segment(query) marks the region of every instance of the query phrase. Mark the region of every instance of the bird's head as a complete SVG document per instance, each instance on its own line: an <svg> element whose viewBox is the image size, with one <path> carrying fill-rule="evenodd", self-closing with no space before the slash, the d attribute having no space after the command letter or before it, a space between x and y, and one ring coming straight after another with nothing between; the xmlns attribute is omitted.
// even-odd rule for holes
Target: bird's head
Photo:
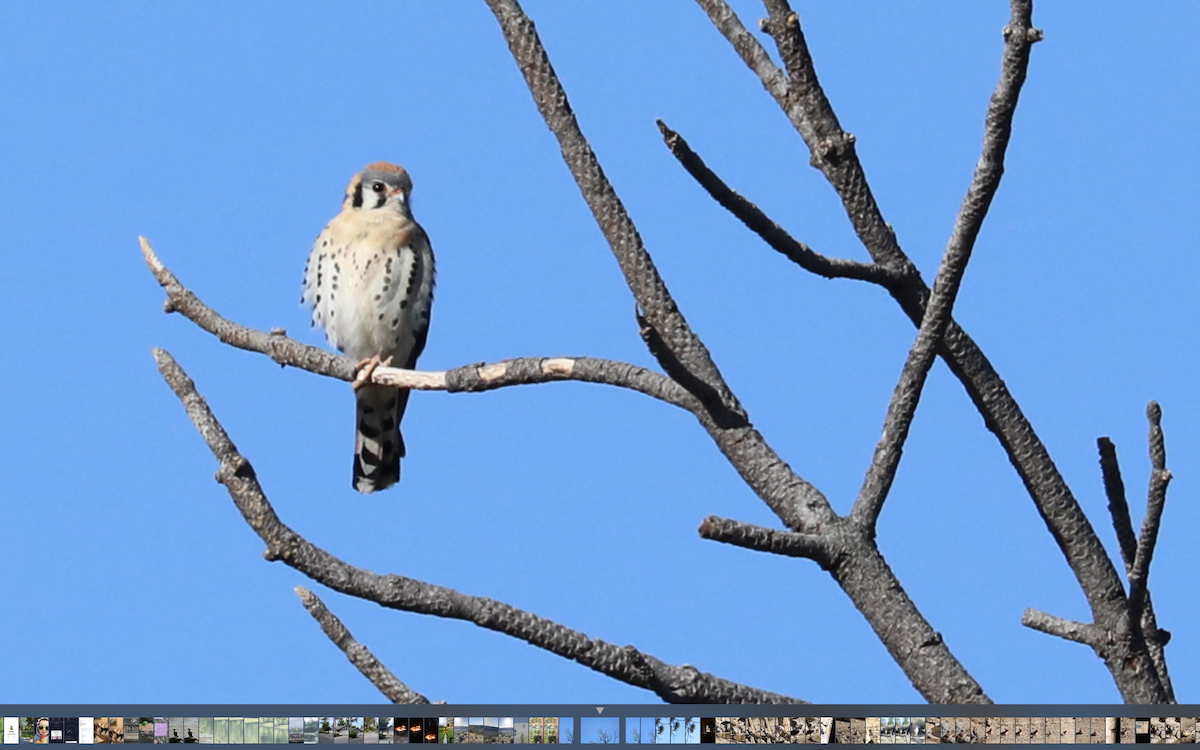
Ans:
<svg viewBox="0 0 1200 750"><path fill-rule="evenodd" d="M377 162L369 165L353 177L347 188L343 204L343 210L364 210L387 209L397 210L410 217L409 200L412 189L412 181L405 168L386 162Z"/></svg>

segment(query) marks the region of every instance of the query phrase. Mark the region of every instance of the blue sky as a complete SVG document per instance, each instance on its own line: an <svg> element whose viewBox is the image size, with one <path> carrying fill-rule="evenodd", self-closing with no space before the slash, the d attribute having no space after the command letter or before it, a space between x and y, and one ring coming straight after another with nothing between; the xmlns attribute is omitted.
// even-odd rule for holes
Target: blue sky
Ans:
<svg viewBox="0 0 1200 750"><path fill-rule="evenodd" d="M215 462L155 370L149 349L160 345L178 357L256 470L284 522L348 562L502 600L598 637L739 681L821 703L920 701L860 615L816 565L700 541L695 530L707 514L777 525L688 414L629 392L572 382L473 395L414 394L404 426L409 452L400 487L365 498L350 489L353 408L349 387L225 347L161 307L163 295L142 264L135 237L147 235L163 260L204 300L238 322L323 344L298 302L304 258L354 171L380 158L406 164L415 181L414 208L437 253L439 282L424 370L517 356L591 355L655 366L638 339L631 297L482 1L327 4L8 3L0 6L0 135L6 146L0 182L6 249L0 288L9 326L0 372L4 604L0 604L0 702L376 702L380 696L323 636L291 589L306 584L403 680L432 699L459 702L637 703L655 697L473 625L387 611L330 592L261 555L263 547L212 478ZM1179 698L1194 701L1200 674L1194 550L1200 453L1197 323L1197 7L1177 1L1132 14L1124 4L1040 4L1034 15L1047 40L1035 47L1002 186L969 268L956 313L1008 382L1111 551L1115 549L1096 462L1095 437L1116 440L1139 524L1147 470L1144 404L1161 401L1174 481L1150 580ZM653 119L664 118L727 180L821 253L865 259L839 204L781 112L692 2L527 3L584 128L681 307L770 443L844 513L857 493L914 330L879 288L811 277L775 254L707 198L662 147ZM1085 600L999 447L943 365L935 366L879 534L879 544L918 606L993 699L1013 703L1118 701L1112 680L1090 651L1022 628L1024 607L1085 619ZM931 279L978 154L984 107L997 78L1005 3L806 3L799 5L820 75L902 245ZM763 13L754 2L736 2L748 25Z"/></svg>

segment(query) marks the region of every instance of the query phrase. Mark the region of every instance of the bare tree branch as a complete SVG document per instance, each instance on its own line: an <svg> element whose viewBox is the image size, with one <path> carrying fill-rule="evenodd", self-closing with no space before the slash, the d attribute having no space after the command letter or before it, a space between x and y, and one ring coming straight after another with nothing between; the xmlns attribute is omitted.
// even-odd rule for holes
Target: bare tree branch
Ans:
<svg viewBox="0 0 1200 750"><path fill-rule="evenodd" d="M771 15L763 28L775 38L790 77L785 78L723 0L696 0L717 27L777 101L811 150L813 165L820 169L841 197L853 226L874 260L897 273L902 281L888 289L912 322L923 322L930 292L896 242L867 187L850 135L843 132L819 86L797 18L784 0L764 0ZM966 332L951 319L939 351L1007 453L1048 528L1079 581L1097 624L1118 633L1128 626L1124 587L1094 530L1038 436L990 362ZM1167 698L1162 686L1139 668L1125 667L1145 645L1138 637L1117 639L1136 653L1112 649L1102 654L1125 700L1132 703L1158 703ZM1031 0L1011 0L1011 18L1005 32L1005 65L1017 55L1027 59L1028 48L1042 36L1032 25Z"/></svg>
<svg viewBox="0 0 1200 750"><path fill-rule="evenodd" d="M1031 608L1026 608L1022 618L1022 624L1032 629L1054 636L1086 645L1098 650L1104 647L1107 635L1101 628L1091 624L1068 620Z"/></svg>
<svg viewBox="0 0 1200 750"><path fill-rule="evenodd" d="M245 520L266 544L265 559L282 562L329 588L394 609L466 621L523 641L631 685L654 691L663 701L685 703L796 703L794 698L745 686L704 673L689 665L671 666L630 646L623 648L592 638L547 619L491 599L466 595L455 590L396 575L380 575L352 566L307 541L281 522L267 499L248 460L243 457L195 388L195 384L168 353L157 348L154 353L160 371L220 464L216 477L226 488Z"/></svg>
<svg viewBox="0 0 1200 750"><path fill-rule="evenodd" d="M1132 567L1136 553L1137 541L1134 533L1123 480L1120 469L1115 446L1109 438L1102 437L1097 440L1103 483L1109 503L1108 507L1113 523L1120 551L1127 573Z"/></svg>
<svg viewBox="0 0 1200 750"><path fill-rule="evenodd" d="M430 704L429 700L403 683L364 646L355 639L341 621L329 611L320 598L302 586L296 586L295 590L307 610L319 624L322 630L360 672L389 700L397 704Z"/></svg>
<svg viewBox="0 0 1200 750"><path fill-rule="evenodd" d="M1162 408L1152 400L1147 407L1147 417L1150 424L1149 442L1152 467L1148 493L1147 508L1137 546L1133 564L1129 572L1129 594L1130 616L1133 623L1140 624L1147 591L1147 579L1161 524L1168 484L1173 477L1166 467L1165 441L1161 427Z"/></svg>
<svg viewBox="0 0 1200 750"><path fill-rule="evenodd" d="M758 206L733 190L712 171L680 135L658 120L657 124L668 148L684 168L717 202L758 235L771 247L809 272L828 278L846 278L872 282L884 286L895 283L896 279L888 270L878 264L831 258L814 251L807 245L794 239L778 224L765 215Z"/></svg>
<svg viewBox="0 0 1200 750"><path fill-rule="evenodd" d="M828 570L833 566L833 556L826 537L822 535L804 534L777 530L714 516L708 516L697 530L702 538L738 546L757 551L813 560L823 569Z"/></svg>
<svg viewBox="0 0 1200 750"><path fill-rule="evenodd" d="M729 412L713 412L676 380L628 363L582 357L578 358L522 358L491 364L468 365L441 373L417 373L396 368L377 368L371 381L394 386L437 390L443 387L450 392L475 392L509 386L569 380L607 384L634 390L693 412L746 482L766 501L789 528L818 527L836 517L821 493L797 475L774 453L757 430L742 420L731 425L716 422ZM354 380L356 362L288 338L281 329L267 333L251 329L224 318L188 290L158 258L145 238L139 238L144 257L153 275L167 293L166 312L178 312L225 343L249 351L268 354L275 362L347 381Z"/></svg>
<svg viewBox="0 0 1200 750"><path fill-rule="evenodd" d="M703 418L704 412L697 400L671 379L633 364L586 357L559 357L555 358L517 358L489 364L479 363L439 372L417 371L377 366L371 379L372 383L416 390L441 390L451 392L477 392L512 386L570 380L611 385L636 391L687 410ZM168 295L165 309L181 314L225 343L247 351L265 354L280 364L347 381L354 380L356 363L348 358L290 339L279 328L269 333L249 328L225 318L205 304L192 292L160 261L147 241L141 237L142 251L153 274Z"/></svg>
<svg viewBox="0 0 1200 750"><path fill-rule="evenodd" d="M1109 502L1109 510L1127 575L1132 572L1137 551L1138 541L1134 533L1124 485L1119 466L1115 446L1109 438L1103 437L1097 440L1104 486ZM1158 627L1151 594L1144 589L1144 603L1140 620L1135 620L1132 608L1132 589L1131 585L1130 606L1130 619L1141 629L1151 659L1171 703L1176 699L1166 662L1164 647L1170 639L1170 633ZM1151 436L1151 454L1155 453ZM1165 447L1162 454L1165 467Z"/></svg>
<svg viewBox="0 0 1200 750"><path fill-rule="evenodd" d="M720 398L720 406L743 416L744 412L721 376L706 347L694 333L677 307L644 246L637 230L616 193L604 174L597 158L579 127L566 95L532 23L515 0L487 0L541 114L559 142L563 158L624 273L628 285L645 316L677 359Z"/></svg>
<svg viewBox="0 0 1200 750"><path fill-rule="evenodd" d="M1041 32L1032 29L1029 17L1031 6L1013 7L1013 21L1005 30L1006 42L999 81L992 95L985 120L982 152L966 195L961 206L917 335L890 403L882 435L851 515L852 520L873 530L892 485L923 388L950 319L953 307L975 243L1003 175L1005 154L1011 137L1013 119L1027 71L1032 43L1041 38ZM806 72L813 68L794 12L782 24L775 22L781 53L786 49L803 59L790 67ZM786 0L765 0L774 17L788 9ZM811 82L818 108L829 108L828 103L814 78Z"/></svg>

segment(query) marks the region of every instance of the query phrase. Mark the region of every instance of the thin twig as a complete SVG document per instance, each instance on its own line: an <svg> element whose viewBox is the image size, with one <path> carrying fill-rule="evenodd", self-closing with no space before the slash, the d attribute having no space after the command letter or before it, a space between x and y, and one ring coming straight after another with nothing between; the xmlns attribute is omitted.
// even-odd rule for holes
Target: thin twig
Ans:
<svg viewBox="0 0 1200 750"><path fill-rule="evenodd" d="M944 253L917 337L911 349L890 403L881 438L850 517L864 527L873 528L893 483L924 385L951 317L953 306L979 233L1003 175L1005 154L1011 137L1013 119L1027 71L1032 46L1042 35L1031 27L1031 6L1016 1L1013 6L1013 17L1005 32L1006 41L999 81L992 95L985 120L982 152L966 195L960 207L948 245ZM796 64L808 71L811 66L795 14L790 14L785 23L775 22L781 49L797 46L807 62ZM777 13L787 8L786 0L766 0L767 6ZM814 79L813 84L824 107L829 106Z"/></svg>
<svg viewBox="0 0 1200 750"><path fill-rule="evenodd" d="M827 536L782 531L714 516L708 516L697 530L702 538L762 552L814 560L822 569L829 570L833 564L833 557Z"/></svg>
<svg viewBox="0 0 1200 750"><path fill-rule="evenodd" d="M1109 438L1101 437L1097 441L1104 488L1109 503L1108 508L1127 575L1132 568L1136 553L1137 541L1134 532L1124 484L1115 446Z"/></svg>
<svg viewBox="0 0 1200 750"><path fill-rule="evenodd" d="M1103 648L1107 639L1104 630L1092 624L1083 623L1062 618L1031 608L1026 608L1022 618L1022 624L1030 628L1050 635L1086 645L1095 649Z"/></svg>
<svg viewBox="0 0 1200 750"><path fill-rule="evenodd" d="M844 278L866 281L886 286L896 281L895 276L879 264L832 258L818 253L805 244L795 239L777 223L772 220L755 204L733 190L710 169L679 134L658 119L658 127L670 152L709 195L767 243L771 247L809 272L828 278Z"/></svg>
<svg viewBox="0 0 1200 750"><path fill-rule="evenodd" d="M302 586L296 586L295 590L307 610L318 623L325 634L346 656L351 663L390 701L397 704L430 704L429 699L408 687L374 656L367 647L358 642L340 620L330 612L320 598Z"/></svg>
<svg viewBox="0 0 1200 750"><path fill-rule="evenodd" d="M1150 426L1148 437L1152 467L1148 491L1147 508L1137 546L1133 564L1129 573L1129 603L1132 622L1140 624L1146 596L1148 573L1155 549L1165 503L1167 489L1172 476L1166 467L1165 443L1161 425L1162 410L1158 403L1151 401L1147 408L1147 416Z"/></svg>
<svg viewBox="0 0 1200 750"><path fill-rule="evenodd" d="M576 662L625 683L650 690L667 702L732 703L793 703L796 699L724 680L691 667L669 665L630 646L623 648L592 638L547 619L488 598L470 596L448 588L396 575L380 575L352 566L307 541L280 520L265 495L248 460L241 455L185 372L167 352L157 349L153 351L160 370L219 463L217 478L224 485L246 521L268 546L264 556L270 561L281 561L328 588L394 609L466 621L517 639Z"/></svg>

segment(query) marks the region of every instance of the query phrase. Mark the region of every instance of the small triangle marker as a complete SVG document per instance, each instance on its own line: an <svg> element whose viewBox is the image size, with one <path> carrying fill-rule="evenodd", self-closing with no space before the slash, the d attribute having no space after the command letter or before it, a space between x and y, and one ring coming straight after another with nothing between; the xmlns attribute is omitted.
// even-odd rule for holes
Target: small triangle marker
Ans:
<svg viewBox="0 0 1200 750"><path fill-rule="evenodd" d="M602 707L597 707L596 709L598 713L599 714L601 714L603 712L604 708Z"/></svg>

